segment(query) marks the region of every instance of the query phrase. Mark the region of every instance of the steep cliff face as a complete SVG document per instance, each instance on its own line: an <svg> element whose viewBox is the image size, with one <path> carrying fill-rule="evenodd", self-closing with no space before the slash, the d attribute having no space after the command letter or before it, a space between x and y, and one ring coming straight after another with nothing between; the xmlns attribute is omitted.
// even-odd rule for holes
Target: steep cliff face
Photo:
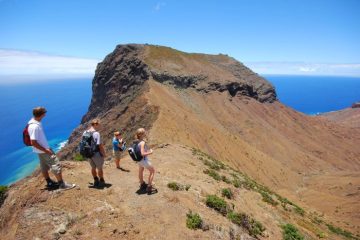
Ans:
<svg viewBox="0 0 360 240"><path fill-rule="evenodd" d="M88 111L82 119L81 124L71 135L69 139L69 145L59 154L63 158L70 157L75 151L81 134L88 126L88 122L94 118L101 118L107 123L103 134L110 138L113 131L120 130L125 134L130 142L134 132L134 126L138 126L141 121L144 127L150 127L152 121L156 120L156 106L149 106L147 101L140 97L149 89L146 81L151 80L183 89L192 89L200 93L219 92L226 92L232 97L249 97L264 103L273 103L276 99L275 89L271 84L234 59L224 55L191 54L178 51L167 47L136 44L118 45L113 52L106 56L104 60L98 64L92 84L92 98ZM142 109L147 109L144 116Z"/></svg>

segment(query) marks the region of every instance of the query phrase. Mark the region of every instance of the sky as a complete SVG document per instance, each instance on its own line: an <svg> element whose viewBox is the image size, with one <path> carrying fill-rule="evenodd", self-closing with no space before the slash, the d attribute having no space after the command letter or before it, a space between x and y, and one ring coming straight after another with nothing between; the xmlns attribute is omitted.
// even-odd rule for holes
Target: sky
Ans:
<svg viewBox="0 0 360 240"><path fill-rule="evenodd" d="M260 74L291 74L360 76L360 0L230 0L226 1L204 0L159 1L147 0L140 1L88 0L0 0L0 82L3 76L72 76L93 75L97 64L119 44L132 43L145 43L168 46L182 51L215 54L221 53L230 55Z"/></svg>

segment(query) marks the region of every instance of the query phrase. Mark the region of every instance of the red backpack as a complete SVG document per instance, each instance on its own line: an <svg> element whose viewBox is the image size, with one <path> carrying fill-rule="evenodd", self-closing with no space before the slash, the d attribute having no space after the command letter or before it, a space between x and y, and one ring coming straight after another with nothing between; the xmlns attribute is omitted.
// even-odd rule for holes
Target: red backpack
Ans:
<svg viewBox="0 0 360 240"><path fill-rule="evenodd" d="M26 146L32 146L30 136L28 130L29 125L32 124L32 123L28 124L27 124L23 131L23 141ZM34 122L33 124L35 124Z"/></svg>

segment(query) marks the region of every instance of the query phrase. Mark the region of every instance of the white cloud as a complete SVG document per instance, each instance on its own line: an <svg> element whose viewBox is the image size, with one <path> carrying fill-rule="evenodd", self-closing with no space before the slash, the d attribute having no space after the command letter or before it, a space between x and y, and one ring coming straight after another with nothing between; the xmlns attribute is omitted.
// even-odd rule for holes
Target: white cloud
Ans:
<svg viewBox="0 0 360 240"><path fill-rule="evenodd" d="M23 77L28 79L32 77L37 78L71 78L87 76L93 76L98 62L100 61L96 59L91 59L71 57L52 55L29 51L12 50L4 49L0 49L0 79L3 83L3 79L8 78L14 79L17 75L19 78Z"/></svg>
<svg viewBox="0 0 360 240"><path fill-rule="evenodd" d="M164 2L159 2L155 5L154 10L156 11L160 11L161 8L167 4Z"/></svg>
<svg viewBox="0 0 360 240"><path fill-rule="evenodd" d="M248 62L244 64L254 71L260 74L270 74L302 75L317 75L340 76L356 76L360 77L360 63L354 63L353 64L347 63L315 63L293 62Z"/></svg>

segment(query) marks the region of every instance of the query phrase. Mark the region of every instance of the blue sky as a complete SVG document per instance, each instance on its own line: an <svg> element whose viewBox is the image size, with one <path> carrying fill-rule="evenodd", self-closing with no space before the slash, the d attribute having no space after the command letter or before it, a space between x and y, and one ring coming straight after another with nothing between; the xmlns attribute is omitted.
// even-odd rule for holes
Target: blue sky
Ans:
<svg viewBox="0 0 360 240"><path fill-rule="evenodd" d="M136 1L92 0L0 0L0 74L10 75L19 72L35 74L39 71L54 75L52 67L47 58L55 57L56 66L67 57L71 57L71 64L65 64L55 72L79 73L93 72L97 62L101 60L120 43L146 43L169 46L186 52L224 53L234 57L259 73L288 74L302 74L360 75L360 1L356 0L286 0L190 1L154 1L150 0ZM41 58L37 63L32 63L30 71L24 70L31 60ZM43 70L39 66L48 67ZM71 69L77 64L76 69Z"/></svg>

